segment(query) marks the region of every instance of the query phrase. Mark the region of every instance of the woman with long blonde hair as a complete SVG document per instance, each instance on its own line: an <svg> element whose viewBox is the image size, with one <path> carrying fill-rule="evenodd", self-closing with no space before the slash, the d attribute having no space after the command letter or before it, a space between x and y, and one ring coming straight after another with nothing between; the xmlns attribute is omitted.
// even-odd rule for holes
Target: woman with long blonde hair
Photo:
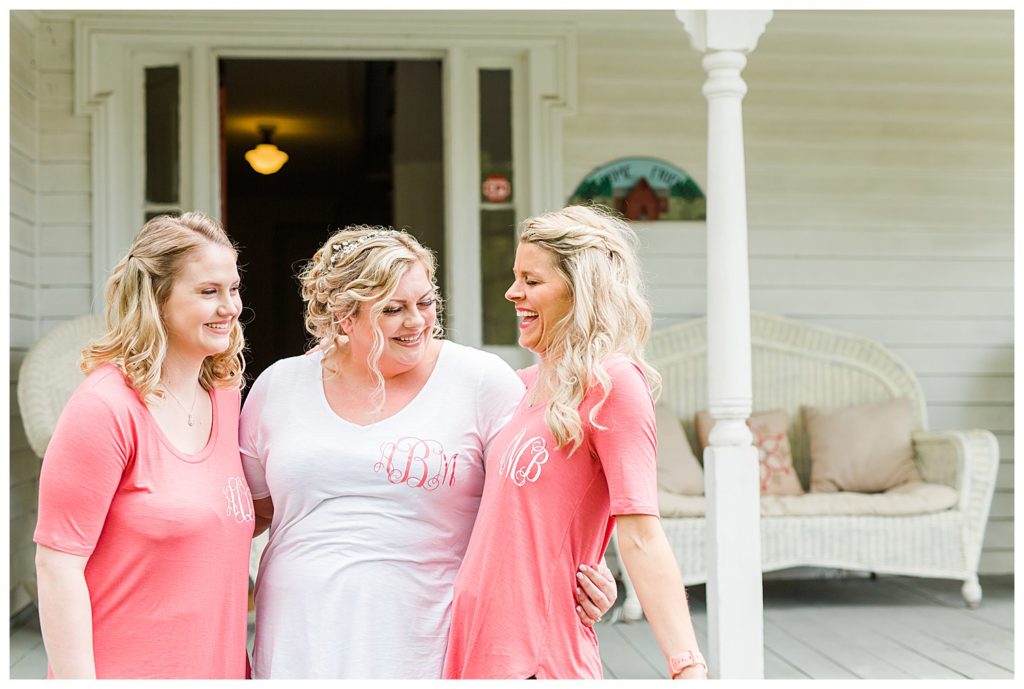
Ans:
<svg viewBox="0 0 1024 689"><path fill-rule="evenodd" d="M41 469L38 520L35 533L40 622L52 678L242 678L246 677L247 588L248 555L256 518L241 467L237 437L244 341L238 317L241 310L236 249L217 222L199 213L154 217L140 229L127 255L116 265L106 287L106 332L83 350L82 370L87 376L66 404L47 449Z"/></svg>
<svg viewBox="0 0 1024 689"><path fill-rule="evenodd" d="M483 678L600 679L603 673L595 634L574 624L576 596L562 581L582 563L600 559L614 527L618 529L620 552L674 678L704 678L707 668L697 646L680 573L659 522L656 485L654 400L660 387L659 374L644 360L643 349L651 329L651 311L643 295L634 233L625 222L597 208L574 206L525 220L515 260L513 283L506 294L521 319L519 343L539 356L539 364L519 372L527 392L487 454L484 497L463 564L455 584L451 629L444 673L445 678Z"/></svg>

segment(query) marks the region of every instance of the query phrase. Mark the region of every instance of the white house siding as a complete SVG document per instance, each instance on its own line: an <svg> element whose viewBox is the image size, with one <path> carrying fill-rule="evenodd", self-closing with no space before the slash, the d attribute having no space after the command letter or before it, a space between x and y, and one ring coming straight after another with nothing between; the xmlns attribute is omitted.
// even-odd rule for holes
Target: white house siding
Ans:
<svg viewBox="0 0 1024 689"><path fill-rule="evenodd" d="M31 535L36 507L38 460L29 447L24 433L16 396L16 387L20 366L27 350L37 336L37 280L38 246L37 179L39 124L38 94L40 81L36 47L38 24L30 12L11 12L10 21L10 336L10 429L10 574L12 611L28 603L29 593L20 583L33 575Z"/></svg>
<svg viewBox="0 0 1024 689"><path fill-rule="evenodd" d="M35 524L39 459L31 452L25 438L14 391L20 366L29 345L59 323L91 310L90 160L90 119L73 114L73 25L67 13L13 12L11 24L11 429L11 611L15 612L29 601L23 582L34 577L32 533Z"/></svg>
<svg viewBox="0 0 1024 689"><path fill-rule="evenodd" d="M75 115L73 111L73 24L69 18L41 21L38 46L40 67L39 198L39 303L40 336L63 321L90 311L92 305L91 244L91 121L89 117Z"/></svg>
<svg viewBox="0 0 1024 689"><path fill-rule="evenodd" d="M1012 188L1013 18L1010 12L813 12L777 11L743 73L749 88L744 104L752 307L850 331L881 341L902 357L921 378L933 429L988 428L998 436L1002 461L981 566L988 573L1013 572L1013 343ZM566 197L592 168L620 156L659 156L687 170L703 188L706 180L706 102L700 91L705 75L686 35L669 12L600 15L578 22L578 113L564 122ZM638 223L659 327L704 314L704 226L700 224Z"/></svg>

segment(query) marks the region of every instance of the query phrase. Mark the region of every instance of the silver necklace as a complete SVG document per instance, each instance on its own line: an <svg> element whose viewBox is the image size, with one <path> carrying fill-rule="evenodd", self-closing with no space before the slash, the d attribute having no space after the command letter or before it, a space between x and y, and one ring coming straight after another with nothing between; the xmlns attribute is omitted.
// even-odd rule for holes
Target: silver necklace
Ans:
<svg viewBox="0 0 1024 689"><path fill-rule="evenodd" d="M164 389L187 414L187 425L191 428L194 424L193 412L198 396L198 389L195 390L191 408L186 409L185 407L169 388L167 383L163 384Z"/></svg>

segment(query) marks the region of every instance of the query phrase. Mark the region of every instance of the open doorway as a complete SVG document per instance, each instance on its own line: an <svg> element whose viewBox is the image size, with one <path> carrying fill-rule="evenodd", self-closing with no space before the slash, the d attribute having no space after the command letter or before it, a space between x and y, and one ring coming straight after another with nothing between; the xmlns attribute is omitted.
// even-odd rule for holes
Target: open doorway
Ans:
<svg viewBox="0 0 1024 689"><path fill-rule="evenodd" d="M227 230L239 244L247 323L247 372L253 378L277 359L302 353L309 339L303 324L303 307L295 275L335 229L354 224L388 225L409 230L438 254L439 283L444 290L444 190L441 65L438 60L386 60L230 59L220 60L222 213ZM290 157L279 171L265 176L255 171L245 159L245 152L261 142L260 126L273 126L272 142Z"/></svg>

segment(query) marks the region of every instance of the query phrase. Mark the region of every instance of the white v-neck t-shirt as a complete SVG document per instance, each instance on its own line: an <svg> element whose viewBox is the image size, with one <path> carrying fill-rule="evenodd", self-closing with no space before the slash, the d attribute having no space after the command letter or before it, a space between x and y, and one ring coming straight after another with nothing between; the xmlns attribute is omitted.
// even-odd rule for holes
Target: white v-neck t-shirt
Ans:
<svg viewBox="0 0 1024 689"><path fill-rule="evenodd" d="M393 416L362 427L340 417L329 406L323 388L319 354L281 359L262 373L251 388L240 417L240 444L243 468L254 500L271 496L275 513L256 582L256 631L253 664L253 678L440 678L450 623L453 584L469 540L483 490L485 449L513 412L524 391L520 378L497 356L445 340L434 369L418 395Z"/></svg>

